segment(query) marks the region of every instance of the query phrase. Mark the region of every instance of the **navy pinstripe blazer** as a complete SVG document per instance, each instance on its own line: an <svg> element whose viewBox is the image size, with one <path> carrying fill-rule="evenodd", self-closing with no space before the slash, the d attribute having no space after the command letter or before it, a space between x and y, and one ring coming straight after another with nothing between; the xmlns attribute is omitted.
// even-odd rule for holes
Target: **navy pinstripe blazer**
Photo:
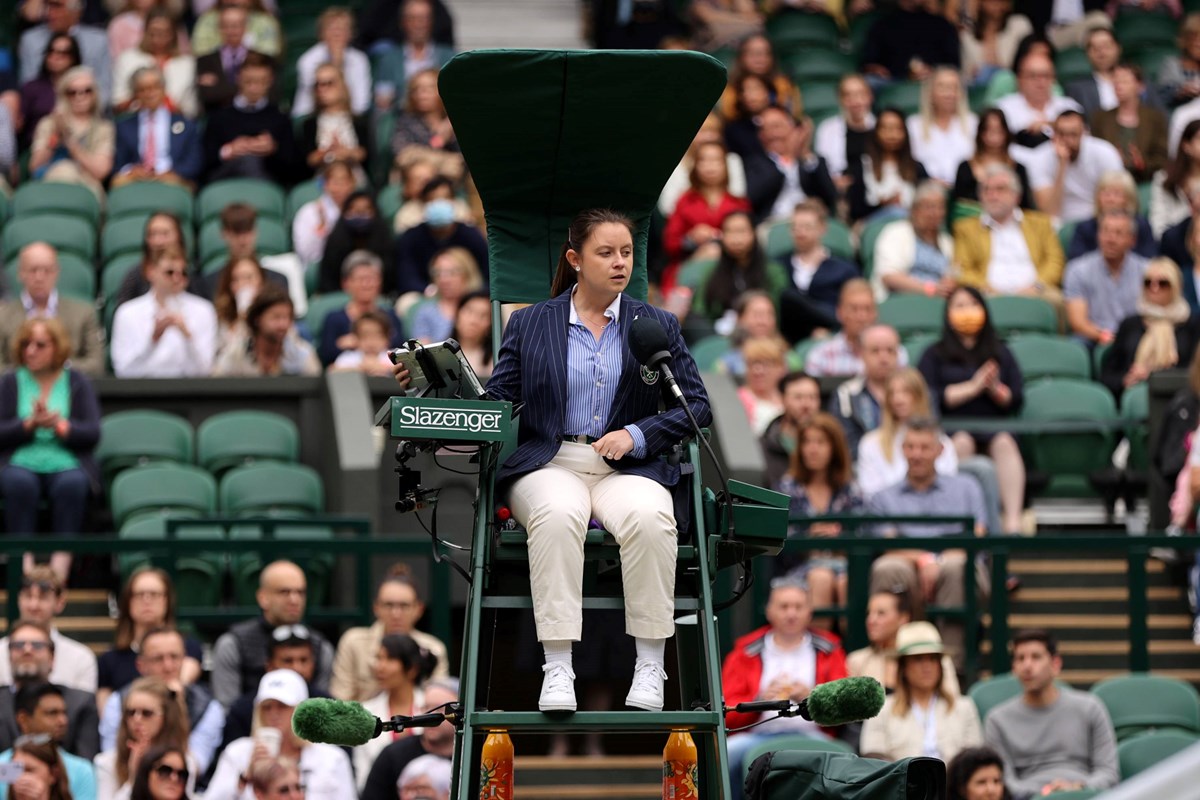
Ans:
<svg viewBox="0 0 1200 800"><path fill-rule="evenodd" d="M568 381L566 363L570 296L569 290L556 297L515 312L507 325L496 365L486 390L496 399L526 403L519 416L518 447L500 468L497 481L506 482L544 466L555 456L562 442ZM663 325L671 342L673 374L701 427L711 424L712 417L708 398L696 366L683 341L677 320L669 313L622 294L618 326L624 350L622 372L605 431L610 432L636 422L646 439L646 457L637 460L627 456L609 464L616 469L650 478L670 487L679 482L680 469L659 457L692 432L684 410L673 406L659 414L663 382L661 377L653 384L647 384L627 342L631 321L638 316L654 317Z"/></svg>

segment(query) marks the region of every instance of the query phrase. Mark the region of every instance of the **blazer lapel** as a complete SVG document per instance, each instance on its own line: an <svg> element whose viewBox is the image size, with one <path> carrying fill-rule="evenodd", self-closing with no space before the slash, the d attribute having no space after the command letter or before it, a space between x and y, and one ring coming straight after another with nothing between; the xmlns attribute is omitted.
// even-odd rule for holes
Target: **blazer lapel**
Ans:
<svg viewBox="0 0 1200 800"><path fill-rule="evenodd" d="M567 345L569 310L569 293L549 301L545 307L543 327L541 333L545 340L545 350L550 372L550 383L553 393L553 408L565 415L567 383Z"/></svg>

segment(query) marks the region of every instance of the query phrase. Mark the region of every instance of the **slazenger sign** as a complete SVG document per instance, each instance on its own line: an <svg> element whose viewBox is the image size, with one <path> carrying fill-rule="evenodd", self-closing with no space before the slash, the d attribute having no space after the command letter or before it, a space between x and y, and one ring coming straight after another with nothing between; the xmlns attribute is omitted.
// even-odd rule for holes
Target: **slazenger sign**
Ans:
<svg viewBox="0 0 1200 800"><path fill-rule="evenodd" d="M399 396L391 398L391 434L396 437L414 439L446 439L460 441L494 441L508 438L511 427L512 404L507 402L455 400Z"/></svg>

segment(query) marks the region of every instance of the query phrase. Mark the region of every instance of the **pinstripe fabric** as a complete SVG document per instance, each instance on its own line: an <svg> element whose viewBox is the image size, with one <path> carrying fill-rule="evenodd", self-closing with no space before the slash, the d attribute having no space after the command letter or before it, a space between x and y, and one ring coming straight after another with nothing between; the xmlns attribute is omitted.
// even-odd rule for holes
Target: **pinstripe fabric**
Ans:
<svg viewBox="0 0 1200 800"><path fill-rule="evenodd" d="M502 466L497 480L507 481L548 464L559 450L565 429L568 384L567 361L570 292L564 292L557 297L517 311L510 320L503 336L499 357L486 389L494 398L527 404L518 417L518 446ZM638 316L651 316L664 326L671 344L675 378L701 426L711 424L712 417L707 395L694 362L684 344L676 318L669 313L622 294L619 319L614 325L622 349L621 372L603 433L635 424L646 439L643 457L629 456L609 464L618 470L643 475L671 487L679 481L679 467L658 458L692 432L684 411L675 407L661 412L662 383L647 384L627 344L628 326Z"/></svg>

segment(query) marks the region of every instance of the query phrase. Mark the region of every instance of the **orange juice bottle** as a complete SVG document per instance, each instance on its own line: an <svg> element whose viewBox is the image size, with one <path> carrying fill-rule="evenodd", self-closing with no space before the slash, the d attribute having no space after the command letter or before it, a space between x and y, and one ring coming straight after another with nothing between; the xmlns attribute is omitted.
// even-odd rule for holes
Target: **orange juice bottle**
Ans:
<svg viewBox="0 0 1200 800"><path fill-rule="evenodd" d="M512 800L514 788L513 768L514 752L513 743L506 730L500 729L489 732L482 749L480 773L480 800Z"/></svg>
<svg viewBox="0 0 1200 800"><path fill-rule="evenodd" d="M697 749L691 736L687 731L672 731L663 753L663 772L662 795L663 800L699 800Z"/></svg>

